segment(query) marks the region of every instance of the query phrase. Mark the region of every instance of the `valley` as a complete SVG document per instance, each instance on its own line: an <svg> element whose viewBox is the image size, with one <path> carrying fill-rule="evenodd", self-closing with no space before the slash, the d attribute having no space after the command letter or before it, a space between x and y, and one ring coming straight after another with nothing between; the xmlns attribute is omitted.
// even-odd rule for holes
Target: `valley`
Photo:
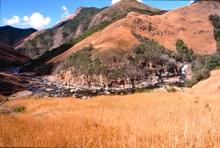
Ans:
<svg viewBox="0 0 220 148"><path fill-rule="evenodd" d="M21 29L10 26L0 27L0 147L117 147L205 147L220 147L220 129L219 110L220 99L220 1L203 1L197 0L189 5L171 10L163 10L146 5L138 0L121 0L109 6L100 8L92 7L80 7L71 15L66 7L62 5L65 17L50 28L37 30L32 28ZM15 25L31 25L33 18L25 15L22 19L14 15L11 20L4 19L4 23L12 23L13 19L18 19ZM45 21L50 21L50 17L45 17L38 13L39 18Z"/></svg>

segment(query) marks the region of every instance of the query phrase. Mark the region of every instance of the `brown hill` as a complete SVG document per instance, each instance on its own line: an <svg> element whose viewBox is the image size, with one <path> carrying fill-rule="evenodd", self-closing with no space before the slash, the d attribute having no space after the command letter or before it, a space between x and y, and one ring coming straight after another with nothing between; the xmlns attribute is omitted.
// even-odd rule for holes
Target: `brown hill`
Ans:
<svg viewBox="0 0 220 148"><path fill-rule="evenodd" d="M220 90L220 70L214 70L216 71L212 71L210 77L207 79L202 81L195 85L192 89L193 92L197 93L210 95L219 94Z"/></svg>
<svg viewBox="0 0 220 148"><path fill-rule="evenodd" d="M28 36L37 31L37 30L31 28L27 29L22 29L16 28L9 26L2 26L4 27L0 27L0 68L11 67L19 66L26 63L30 61L30 58L14 50L14 46L15 46L20 43L28 37Z"/></svg>
<svg viewBox="0 0 220 148"><path fill-rule="evenodd" d="M124 0L110 7L106 7L101 9L95 8L90 8L82 7L78 8L76 12L72 15L66 18L53 27L42 32L38 32L38 34L26 40L21 44L16 47L16 50L20 51L26 55L35 59L42 55L46 52L54 49L65 43L69 43L74 39L76 39L81 36L85 36L84 32L92 34L104 26L106 26L120 19L125 17L128 13L133 11L142 13L152 15L160 14L166 12L145 5L134 0Z"/></svg>
<svg viewBox="0 0 220 148"><path fill-rule="evenodd" d="M26 56L16 51L12 48L11 47L6 45L0 44L0 68L11 67L19 66L28 62L29 60L30 62L30 58L29 58Z"/></svg>
<svg viewBox="0 0 220 148"><path fill-rule="evenodd" d="M74 38L78 36L83 33L87 29L89 24L91 20L94 15L101 11L101 9L90 7L92 8L81 8L76 11L76 13L67 18L63 20L52 28L41 31L39 31L31 36L31 37L26 39L23 43L19 44L15 49L20 52L34 59L35 59L42 55L46 52L58 47L63 44L69 42Z"/></svg>
<svg viewBox="0 0 220 148"><path fill-rule="evenodd" d="M36 30L32 28L26 29L22 29L16 28L9 26L2 26L4 27L0 27L0 43L4 44L8 46L14 47L20 43L31 34L37 31L38 30Z"/></svg>
<svg viewBox="0 0 220 148"><path fill-rule="evenodd" d="M101 23L102 22L109 21L113 20L118 17L124 17L130 12L137 12L146 14L151 15L153 15L165 13L165 11L155 8L145 5L144 4L139 2L136 0L121 0L121 1L109 7L108 7L99 13L95 15L95 16L92 20L89 26L89 28L91 28Z"/></svg>
<svg viewBox="0 0 220 148"><path fill-rule="evenodd" d="M210 1L212 2L201 2L197 3L181 8L173 10L162 15L150 16L142 14L132 12L125 18L114 23L105 29L89 37L59 56L53 59L49 62L57 62L62 61L79 49L83 48L89 44L93 45L96 50L102 51L114 49L128 50L138 42L132 34L134 32L150 39L154 39L162 45L174 51L177 38L183 39L184 42L197 53L202 54L211 54L216 52L216 41L214 37L214 29L208 18L212 14L220 14L220 2Z"/></svg>

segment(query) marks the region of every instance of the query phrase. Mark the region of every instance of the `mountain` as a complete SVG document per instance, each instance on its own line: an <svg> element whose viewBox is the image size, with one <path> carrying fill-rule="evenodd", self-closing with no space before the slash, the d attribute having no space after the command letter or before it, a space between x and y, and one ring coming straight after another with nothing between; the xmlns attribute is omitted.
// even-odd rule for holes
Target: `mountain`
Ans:
<svg viewBox="0 0 220 148"><path fill-rule="evenodd" d="M15 67L20 66L24 64L29 62L30 60L30 58L16 51L11 47L0 43L0 68Z"/></svg>
<svg viewBox="0 0 220 148"><path fill-rule="evenodd" d="M21 53L17 52L19 51L14 50L14 47L26 39L28 36L37 31L37 30L31 28L27 29L22 29L16 28L9 26L2 26L4 27L0 27L0 68L13 67L21 66L22 65L30 61L30 58Z"/></svg>
<svg viewBox="0 0 220 148"><path fill-rule="evenodd" d="M95 16L92 20L89 26L89 28L91 28L101 23L102 22L108 21L117 20L117 18L123 18L130 12L137 12L150 15L158 15L167 12L162 10L148 6L135 0L122 0L117 3L109 7L108 7L99 13L95 15Z"/></svg>
<svg viewBox="0 0 220 148"><path fill-rule="evenodd" d="M62 61L77 50L91 44L97 49L102 50L112 49L116 48L117 49L128 50L138 42L132 33L133 32L147 38L156 40L160 44L164 46L169 49L174 50L176 49L176 41L178 38L183 40L194 52L201 54L211 54L216 52L216 42L214 36L214 30L213 26L209 20L209 16L212 14L216 14L220 15L220 2L210 1L212 2L202 2L194 4L193 5L177 9L170 11L162 15L150 16L142 14L132 12L125 18L114 23L108 27L84 40L67 51L59 56L50 61L53 62ZM208 40L210 43L206 44Z"/></svg>
<svg viewBox="0 0 220 148"><path fill-rule="evenodd" d="M160 14L165 12L158 9L152 8L138 2L134 0L122 0L122 1L110 7L106 7L101 9L95 8L90 8L82 7L78 8L76 12L72 15L59 22L58 24L51 28L39 33L38 34L27 39L22 43L16 47L16 50L23 53L31 58L35 59L42 55L46 52L54 49L65 43L73 42L72 44L74 44L73 40L82 37L82 36L86 37L99 30L120 19L125 17L129 12L134 11L147 14L152 15Z"/></svg>
<svg viewBox="0 0 220 148"><path fill-rule="evenodd" d="M24 41L24 42L17 46L16 45L16 50L23 53L28 56L34 59L35 59L42 55L46 52L58 47L63 44L69 42L74 38L78 36L88 28L88 25L94 15L101 11L101 9L90 7L92 8L88 8L80 7L76 12L76 13L60 22L55 26L49 29L38 32L29 38Z"/></svg>
<svg viewBox="0 0 220 148"><path fill-rule="evenodd" d="M26 29L22 29L16 28L9 26L2 26L4 27L0 27L0 43L8 46L14 47L20 43L31 34L37 31L38 30L36 30L32 28Z"/></svg>
<svg viewBox="0 0 220 148"><path fill-rule="evenodd" d="M214 54L217 50L217 46L214 33L214 28L212 24L209 20L209 15L216 14L220 15L220 2L211 1L205 2L199 2L188 6L173 10L161 15L150 16L145 14L141 14L136 12L131 12L124 18L115 22L104 29L94 34L80 42L65 52L46 63L50 64L61 63L54 71L54 75L56 76L56 80L80 86L99 86L108 87L106 86L124 87L129 88L130 86L141 87L149 86L163 82L166 78L175 79L180 76L181 72L179 70L183 65L183 61L177 56L175 52L177 39L183 40L184 44L193 50L196 54ZM171 82L174 83L179 80Z"/></svg>

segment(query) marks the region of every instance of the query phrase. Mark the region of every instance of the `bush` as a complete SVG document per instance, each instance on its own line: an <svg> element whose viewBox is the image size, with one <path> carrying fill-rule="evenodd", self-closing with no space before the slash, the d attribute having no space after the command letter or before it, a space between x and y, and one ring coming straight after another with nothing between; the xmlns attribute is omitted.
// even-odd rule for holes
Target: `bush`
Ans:
<svg viewBox="0 0 220 148"><path fill-rule="evenodd" d="M169 92L172 93L177 92L176 88L172 87L174 86L168 85L164 87L168 93Z"/></svg>
<svg viewBox="0 0 220 148"><path fill-rule="evenodd" d="M216 13L215 15L211 15L209 16L209 20L210 20L214 28L214 30L215 38L217 42L217 48L219 53L220 51L220 18Z"/></svg>
<svg viewBox="0 0 220 148"><path fill-rule="evenodd" d="M24 106L16 106L14 107L13 108L13 112L19 113L24 112L25 108Z"/></svg>
<svg viewBox="0 0 220 148"><path fill-rule="evenodd" d="M216 54L216 55L211 56L208 60L206 64L206 68L210 70L213 70L220 66L220 54Z"/></svg>
<svg viewBox="0 0 220 148"><path fill-rule="evenodd" d="M91 58L92 54L91 51L93 50L93 46L92 45L88 45L90 46L85 47L82 49L81 49L75 53L74 53L62 63L61 69L67 69L71 67L72 67L77 70L77 72L85 74L102 74L106 73L106 67L103 65L102 64L99 59L92 60ZM76 71L73 71L74 74L76 74Z"/></svg>
<svg viewBox="0 0 220 148"><path fill-rule="evenodd" d="M184 61L188 62L192 62L194 58L195 58L194 53L191 49L188 48L186 44L185 44L183 40L179 39L176 41L176 49L179 54L183 59Z"/></svg>

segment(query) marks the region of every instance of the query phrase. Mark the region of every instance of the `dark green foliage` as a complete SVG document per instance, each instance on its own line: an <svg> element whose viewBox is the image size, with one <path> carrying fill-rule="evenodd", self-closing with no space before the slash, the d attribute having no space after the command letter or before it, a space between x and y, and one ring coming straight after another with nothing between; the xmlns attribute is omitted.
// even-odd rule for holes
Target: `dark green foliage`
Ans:
<svg viewBox="0 0 220 148"><path fill-rule="evenodd" d="M13 108L13 112L19 113L24 112L25 108L24 106L16 106L14 107Z"/></svg>
<svg viewBox="0 0 220 148"><path fill-rule="evenodd" d="M85 75L94 74L102 74L106 73L106 67L102 65L99 59L92 60L91 57L91 52L93 49L93 47L91 45L80 50L73 54L67 59L62 63L62 68L60 69L66 69L72 67L76 70L73 71L73 74L87 74Z"/></svg>
<svg viewBox="0 0 220 148"><path fill-rule="evenodd" d="M219 53L220 51L220 18L216 13L215 15L211 15L210 14L209 19L214 27L214 30L215 38L217 42L217 48Z"/></svg>
<svg viewBox="0 0 220 148"><path fill-rule="evenodd" d="M212 70L213 70L220 66L220 54L216 54L212 56L208 59L208 60L205 66L206 66L207 69Z"/></svg>
<svg viewBox="0 0 220 148"><path fill-rule="evenodd" d="M156 70L159 73L166 70L162 66L168 67L169 72L172 72L178 74L178 70L176 64L173 62L175 58L178 58L177 54L161 46L156 42L152 40L138 36L138 38L141 42L141 44L135 45L131 50L124 53L116 53L120 50L111 50L111 54L103 53L96 58L92 60L92 53L96 52L91 45L82 49L81 49L74 53L67 59L62 63L61 67L56 71L60 71L62 69L67 69L72 67L74 71L72 71L75 76L77 75L84 74L86 75L99 74L105 75L107 78L112 79L119 78L123 78L127 77L133 79L131 78L143 79L147 78L149 74L154 73ZM150 70L149 63L151 63L154 68Z"/></svg>
<svg viewBox="0 0 220 148"><path fill-rule="evenodd" d="M172 58L178 60L180 60L177 54L173 52L158 44L156 41L145 38L133 33L135 37L139 40L141 44L135 45L132 49L132 50L136 55L137 53L137 58L144 58L148 60L153 60L155 62L160 63L164 63L162 62L167 61L168 58Z"/></svg>
<svg viewBox="0 0 220 148"><path fill-rule="evenodd" d="M189 87L191 87L200 81L209 77L211 69L212 70L214 70L220 66L220 54L218 53L217 53L213 55L203 55L197 56L195 60L192 64L192 69L193 75L192 79L188 81L186 85Z"/></svg>
<svg viewBox="0 0 220 148"><path fill-rule="evenodd" d="M151 16L156 15L161 15L167 12L168 11L164 11L164 10L154 12L152 11L143 10L135 8L130 8L129 11L132 12L137 12L141 14L153 15Z"/></svg>
<svg viewBox="0 0 220 148"><path fill-rule="evenodd" d="M209 18L210 22L211 21L213 26L218 29L220 29L220 17L216 14L214 15L210 15Z"/></svg>
<svg viewBox="0 0 220 148"><path fill-rule="evenodd" d="M180 56L183 60L184 61L188 62L192 62L194 60L195 56L193 51L187 47L187 45L182 41L184 40L178 39L176 42L176 49Z"/></svg>

